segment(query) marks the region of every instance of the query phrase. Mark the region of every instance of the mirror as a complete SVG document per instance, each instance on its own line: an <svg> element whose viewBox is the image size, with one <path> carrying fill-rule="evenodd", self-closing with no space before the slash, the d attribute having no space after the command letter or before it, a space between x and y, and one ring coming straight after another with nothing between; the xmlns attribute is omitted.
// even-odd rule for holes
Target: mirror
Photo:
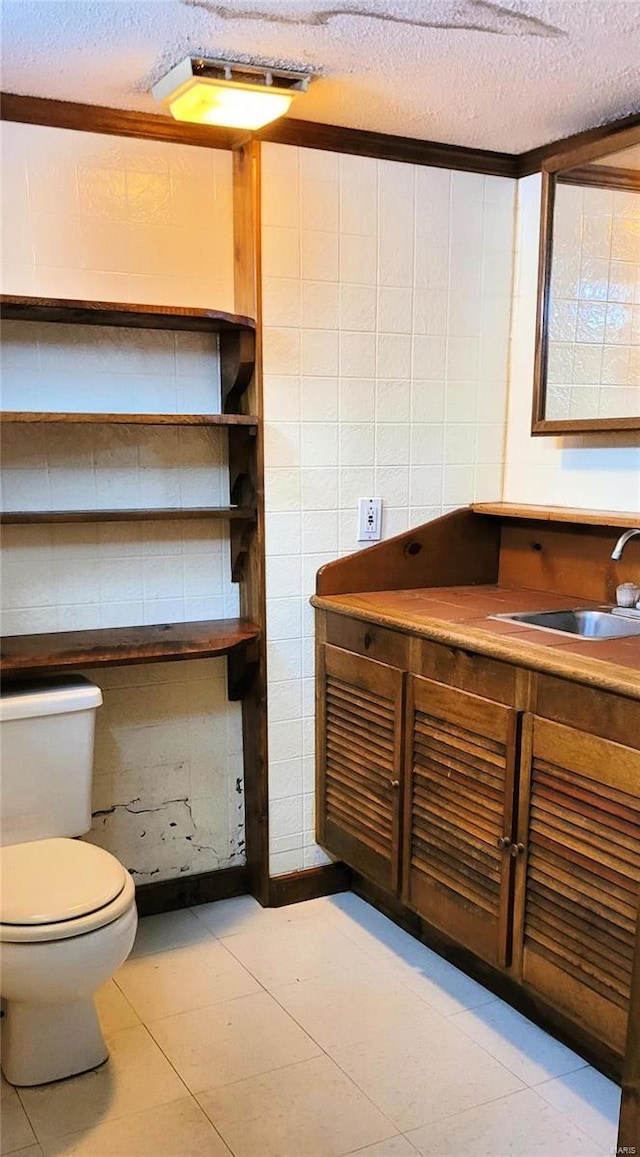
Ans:
<svg viewBox="0 0 640 1157"><path fill-rule="evenodd" d="M550 162L543 169L543 186L538 313L532 434L551 434L640 429L640 129L635 127Z"/></svg>

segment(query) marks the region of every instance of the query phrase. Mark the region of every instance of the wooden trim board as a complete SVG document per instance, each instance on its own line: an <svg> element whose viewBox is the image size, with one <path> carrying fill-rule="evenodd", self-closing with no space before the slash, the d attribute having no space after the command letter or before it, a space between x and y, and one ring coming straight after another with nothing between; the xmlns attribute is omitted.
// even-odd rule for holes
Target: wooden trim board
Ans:
<svg viewBox="0 0 640 1157"><path fill-rule="evenodd" d="M136 887L136 903L139 917L143 917L188 908L192 906L221 900L246 894L248 890L248 879L246 866L241 866L200 873L159 881L153 881Z"/></svg>
<svg viewBox="0 0 640 1157"><path fill-rule="evenodd" d="M271 878L269 892L269 907L280 907L346 891L350 889L351 870L341 861L308 869L302 870Z"/></svg>
<svg viewBox="0 0 640 1157"><path fill-rule="evenodd" d="M190 145L218 149L232 149L237 134L230 130L184 123L167 116L81 103L7 93L0 93L0 118L7 121L34 124L64 129Z"/></svg>
<svg viewBox="0 0 640 1157"><path fill-rule="evenodd" d="M238 149L253 139L432 166L518 178L537 172L556 155L571 157L573 150L606 140L617 132L640 124L640 114L634 114L518 154L484 150L306 121L291 117L282 119L253 136L235 131L182 123L158 113L152 114L79 103L4 93L0 97L0 118L8 121L183 144L216 149Z"/></svg>

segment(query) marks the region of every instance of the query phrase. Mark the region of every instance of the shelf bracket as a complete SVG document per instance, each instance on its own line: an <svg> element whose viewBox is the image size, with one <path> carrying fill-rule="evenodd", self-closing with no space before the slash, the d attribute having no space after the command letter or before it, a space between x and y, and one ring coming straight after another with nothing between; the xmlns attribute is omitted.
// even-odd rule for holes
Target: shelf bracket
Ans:
<svg viewBox="0 0 640 1157"><path fill-rule="evenodd" d="M231 331L219 333L220 372L222 405L222 413L238 413L240 399L248 387L252 379L255 365L255 335L253 331Z"/></svg>
<svg viewBox="0 0 640 1157"><path fill-rule="evenodd" d="M252 541L255 524L238 520L230 523L231 578L234 583L240 582L243 578L247 558Z"/></svg>
<svg viewBox="0 0 640 1157"><path fill-rule="evenodd" d="M229 701L239 701L247 697L253 686L259 669L259 651L257 643L253 642L236 648L227 655L227 691Z"/></svg>

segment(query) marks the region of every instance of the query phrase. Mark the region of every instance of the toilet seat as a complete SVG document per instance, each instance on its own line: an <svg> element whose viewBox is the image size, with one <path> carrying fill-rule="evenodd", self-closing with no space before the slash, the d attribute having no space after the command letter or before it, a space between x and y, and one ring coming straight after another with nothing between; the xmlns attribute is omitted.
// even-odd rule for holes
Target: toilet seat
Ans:
<svg viewBox="0 0 640 1157"><path fill-rule="evenodd" d="M135 889L131 876L113 855L91 844L68 838L56 838L0 847L0 866L2 877L0 900L0 942L43 942L78 936L109 924L125 913L134 901Z"/></svg>

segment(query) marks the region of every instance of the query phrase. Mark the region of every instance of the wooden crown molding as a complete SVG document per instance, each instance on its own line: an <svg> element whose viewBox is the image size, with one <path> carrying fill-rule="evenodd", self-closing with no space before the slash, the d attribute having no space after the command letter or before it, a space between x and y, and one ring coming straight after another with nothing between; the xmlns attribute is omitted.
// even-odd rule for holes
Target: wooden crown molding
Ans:
<svg viewBox="0 0 640 1157"><path fill-rule="evenodd" d="M251 139L417 164L517 178L535 173L554 158L568 156L588 146L607 139L620 131L640 127L640 112L520 154L477 149L290 118L279 120L253 136L238 131L178 122L164 115L13 94L0 94L0 119L10 121L219 149L237 149Z"/></svg>
<svg viewBox="0 0 640 1157"><path fill-rule="evenodd" d="M422 165L511 177L517 176L517 158L514 154L472 148L312 122L290 118L283 118L255 134L262 141L293 145Z"/></svg>
<svg viewBox="0 0 640 1157"><path fill-rule="evenodd" d="M569 167L572 163L573 155L577 154L576 163L584 163L592 158L582 155L590 146L598 144L626 130L632 130L640 127L640 111L588 130L587 130L523 153L517 157L518 167L517 177L523 177L541 171L543 166L553 162L553 167ZM616 149L623 148L624 144L617 144Z"/></svg>
<svg viewBox="0 0 640 1157"><path fill-rule="evenodd" d="M515 177L517 157L509 154L468 148L287 118L279 121L252 135L240 130L228 130L178 122L168 116L7 93L0 95L0 119L41 125L220 149L237 149L252 139L418 164Z"/></svg>
<svg viewBox="0 0 640 1157"><path fill-rule="evenodd" d="M166 116L100 106L6 93L0 93L0 119L9 121L111 135L148 139L169 143L178 143L194 146L229 150L233 148L237 134L228 130L214 127L183 123Z"/></svg>

